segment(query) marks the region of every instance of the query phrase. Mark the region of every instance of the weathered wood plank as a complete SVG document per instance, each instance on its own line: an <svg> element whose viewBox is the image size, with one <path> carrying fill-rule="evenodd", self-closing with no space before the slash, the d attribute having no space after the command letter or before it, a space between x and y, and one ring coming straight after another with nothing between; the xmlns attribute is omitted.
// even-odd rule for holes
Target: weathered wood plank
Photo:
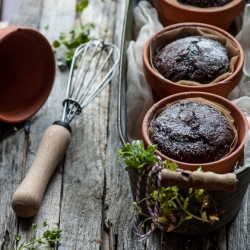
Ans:
<svg viewBox="0 0 250 250"><path fill-rule="evenodd" d="M50 43L51 42L58 38L59 34L63 31L68 32L72 27L75 16L75 1L39 1L41 0L33 1L26 0L22 5L19 12L10 23L13 25L19 25L31 27L37 29L46 36ZM68 71L63 73L57 69L54 85L51 93L47 101L40 111L36 115L31 118L31 130L28 139L28 147L26 169L26 174L33 161L44 130L56 120L61 118L62 110L62 101L65 96L68 75ZM51 179L47 188L42 205L38 213L34 218L28 219L20 219L20 224L18 233L25 239L29 240L34 236L31 232L31 223L37 223L39 227L33 232L40 236L44 230L42 226L43 221L47 221L50 227L58 227L59 223L62 181L63 165L60 164ZM44 27L49 24L49 29L45 31ZM16 181L21 182L19 178L16 177Z"/></svg>
<svg viewBox="0 0 250 250"><path fill-rule="evenodd" d="M9 25L14 25L32 27L30 28L38 29L41 16L40 17L41 13L43 0L39 0L33 1L27 0L22 4L21 5L19 11L15 15L9 23Z"/></svg>
<svg viewBox="0 0 250 250"><path fill-rule="evenodd" d="M21 176L23 175L23 156L25 152L24 146L25 136L24 132L22 129L15 133L12 126L5 124L1 123L0 126L0 187L0 249L3 250L12 249L13 244L15 239L15 234L17 234L18 220L11 208L11 205L10 205L12 194L19 184L21 180Z"/></svg>
<svg viewBox="0 0 250 250"><path fill-rule="evenodd" d="M109 115L109 126L107 150L106 188L105 208L105 224L108 225L110 241L109 248L112 249L124 249L129 250L144 249L143 245L138 240L134 235L133 230L133 209L131 205L132 201L132 196L130 188L128 174L120 167L120 163L116 156L117 151L121 148L121 143L118 139L119 137L117 127L117 107L118 84L117 86L118 76L112 81L110 98ZM124 24L126 6L127 8L128 1L120 1L117 10L115 27L114 40L121 48L122 38L121 30Z"/></svg>
<svg viewBox="0 0 250 250"><path fill-rule="evenodd" d="M1 134L1 138L0 151L2 153L1 158L1 167L0 172L1 180L0 208L1 214L0 225L0 243L1 249L11 249L14 247L15 235L19 233L18 229L19 223L17 216L14 213L11 208L11 203L10 203L12 195L20 183L25 173L26 156L27 146L27 135L25 135L24 130L20 129L17 133L13 133L13 127L9 125L2 124ZM40 10L41 5L41 1L29 1L32 3L29 3L31 8L26 8L30 11L27 16L20 15L15 16L14 20L9 24L16 25L26 25L29 27L38 28L38 18ZM25 4L21 9L21 11L25 11ZM28 20L32 20L30 26ZM29 16L27 21L26 17Z"/></svg>
<svg viewBox="0 0 250 250"><path fill-rule="evenodd" d="M99 249L102 235L102 223L103 197L105 189L105 176L107 135L108 114L109 94L109 87L107 87L82 113L73 123L72 128L74 127L72 143L66 156L64 175L62 201L61 227L70 223L70 221L74 221L67 229L65 241L63 238L62 243L66 249L82 249L83 245L85 249ZM101 2L98 0L94 0L89 3L89 7L83 11L83 23L92 22L96 25L90 35L95 38L102 38L106 41L112 42L112 29L116 4L114 1L107 1ZM72 235L72 230L77 233ZM75 228L81 229L76 232Z"/></svg>
<svg viewBox="0 0 250 250"><path fill-rule="evenodd" d="M41 138L45 129L55 121L61 119L62 111L62 102L65 96L68 78L68 72L61 72L57 69L53 89L46 104L37 116L32 119L35 119L32 127L33 131L30 136L31 145L29 159L27 166L27 169L32 164L34 156ZM47 38L51 43L58 38L61 32L69 32L73 26L75 15L75 1L62 0L58 1L44 0L43 5L40 11L41 12L41 16L39 24L39 29ZM51 179L47 188L42 205L36 217L35 215L34 222L41 226L37 228L37 234L41 234L43 229L41 227L42 221L47 221L50 227L61 227L65 234L67 230L60 224L61 206L61 196L63 185L64 164L59 164L59 165ZM43 29L46 25L50 26L48 30Z"/></svg>
<svg viewBox="0 0 250 250"><path fill-rule="evenodd" d="M249 213L250 213L249 209L250 209L249 205L250 199L250 195L249 188L248 188L239 213L238 215L233 222L229 225L228 230L228 250L238 249L241 250L246 249L250 249L249 228L250 227L249 220Z"/></svg>

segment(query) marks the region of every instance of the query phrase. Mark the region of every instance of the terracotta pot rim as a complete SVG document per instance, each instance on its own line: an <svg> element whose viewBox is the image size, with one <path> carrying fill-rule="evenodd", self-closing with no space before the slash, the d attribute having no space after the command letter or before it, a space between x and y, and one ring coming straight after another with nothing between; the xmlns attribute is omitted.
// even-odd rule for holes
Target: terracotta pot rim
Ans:
<svg viewBox="0 0 250 250"><path fill-rule="evenodd" d="M184 11L186 11L192 13L197 13L197 12L206 14L207 13L219 14L220 13L228 10L233 8L242 2L244 1L242 0L234 0L227 4L223 6L215 7L204 8L193 6L181 4L176 0L161 0L164 2L170 5L175 8L181 9Z"/></svg>
<svg viewBox="0 0 250 250"><path fill-rule="evenodd" d="M148 122L148 119L153 111L154 114L155 112L160 105L161 108L161 104L166 102L167 104L167 100L176 97L180 97L179 99L185 98L189 95L193 97L196 96L201 96L201 97L209 99L209 96L215 98L219 100L218 103L222 103L223 107L224 106L222 102L226 103L235 109L240 115L244 123L244 127L246 128L244 140L242 140L235 150L232 153L225 157L217 161L212 162L208 163L189 163L178 161L166 156L157 150L156 151L157 154L163 158L161 159L167 159L171 161L176 162L177 165L185 165L189 168L191 169L195 167L198 169L200 166L204 167L208 167L213 165L222 163L225 161L229 161L233 158L235 154L239 153L244 149L245 139L249 129L249 125L247 120L245 116L241 110L233 103L227 99L218 95L210 93L204 92L195 91L191 92L185 92L174 94L162 99L153 105L148 111L145 116L143 120L142 127L142 131L143 139L146 143L146 145L153 145L150 140L148 134L146 130Z"/></svg>
<svg viewBox="0 0 250 250"><path fill-rule="evenodd" d="M157 32L155 34L149 38L145 45L143 49L143 58L145 65L147 68L151 73L162 81L174 86L178 85L178 84L169 80L158 74L152 69L151 64L149 59L148 61L147 52L148 52L151 41L158 35L165 32L166 31L173 30L173 29L185 26L194 26L203 27L215 30L220 33L229 38L232 42L236 44L236 45L239 50L239 57L237 60L236 65L238 65L235 70L228 78L224 79L225 80L229 80L232 78L242 70L244 61L244 53L242 48L238 41L230 34L222 29L212 25L196 22L188 22L184 23L175 24L168 26ZM219 83L214 83L210 85L206 84L197 86L189 86L187 87L191 89L189 90L200 88L200 89L207 88L212 88L220 84L224 84L225 83L217 82Z"/></svg>

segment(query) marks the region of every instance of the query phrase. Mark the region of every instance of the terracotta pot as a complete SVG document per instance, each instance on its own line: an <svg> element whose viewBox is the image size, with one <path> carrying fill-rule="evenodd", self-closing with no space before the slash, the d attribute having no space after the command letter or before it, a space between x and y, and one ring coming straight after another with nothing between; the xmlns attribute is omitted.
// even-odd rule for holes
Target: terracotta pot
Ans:
<svg viewBox="0 0 250 250"><path fill-rule="evenodd" d="M172 161L176 162L181 169L193 171L197 170L201 165L204 172L205 171L211 171L220 174L224 174L232 171L237 162L240 162L243 157L245 140L249 127L248 122L245 116L241 110L234 104L230 101L220 96L208 93L198 92L191 92L187 93L181 93L169 96L161 100L152 106L147 113L144 118L142 126L142 132L143 140L146 146L152 145L148 133L148 129L153 118L157 111L158 110L164 107L169 103L186 98L201 97L208 100L222 105L230 111L232 116L234 120L234 124L237 129L238 133L238 142L233 152L232 152L227 156L219 160L214 162L201 164L187 163L174 160L170 158L158 151L155 152L164 160L168 159Z"/></svg>
<svg viewBox="0 0 250 250"><path fill-rule="evenodd" d="M168 26L153 35L147 42L144 47L143 52L143 67L145 76L148 82L151 86L157 100L161 99L169 95L170 95L182 92L197 91L208 92L216 94L225 97L234 89L240 80L242 75L242 71L244 62L244 56L243 51L241 46L236 39L227 32L214 26L209 25L200 23L183 23L181 24ZM160 36L166 32L171 32L182 29L183 32L178 33L178 37L171 37L170 42L174 41L178 38L186 37L185 30L190 29L190 27L196 29L204 30L208 36L211 31L211 33L218 34L222 37L229 40L237 49L238 53L238 57L236 62L234 66L234 70L232 74L225 79L216 83L205 84L201 84L197 86L182 85L171 81L167 79L162 76L152 68L151 63L150 47L153 42Z"/></svg>
<svg viewBox="0 0 250 250"><path fill-rule="evenodd" d="M15 123L24 121L33 115L42 107L51 91L53 85L55 73L55 60L53 52L49 43L44 36L37 31L33 29L25 27L10 26L0 30L0 75L1 79L0 84L0 120L4 122Z"/></svg>
<svg viewBox="0 0 250 250"><path fill-rule="evenodd" d="M181 4L176 0L153 0L153 4L158 11L160 20L164 26L166 26L178 23L189 22L199 22L208 24L213 25L226 30L230 30L229 29L233 21L240 13L243 9L245 5L245 0L235 0L223 6L219 7L202 8L186 5Z"/></svg>

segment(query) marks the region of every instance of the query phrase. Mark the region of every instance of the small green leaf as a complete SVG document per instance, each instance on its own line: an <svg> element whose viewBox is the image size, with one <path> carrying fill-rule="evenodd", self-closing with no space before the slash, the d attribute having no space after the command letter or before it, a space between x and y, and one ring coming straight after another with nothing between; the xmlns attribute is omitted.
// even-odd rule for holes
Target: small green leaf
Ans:
<svg viewBox="0 0 250 250"><path fill-rule="evenodd" d="M183 207L186 209L187 208L189 200L189 197L188 197L184 200Z"/></svg>
<svg viewBox="0 0 250 250"><path fill-rule="evenodd" d="M43 235L44 238L49 238L50 236L50 231L48 230L44 232Z"/></svg>
<svg viewBox="0 0 250 250"><path fill-rule="evenodd" d="M15 237L16 241L20 241L21 239L21 235L15 235Z"/></svg>
<svg viewBox="0 0 250 250"><path fill-rule="evenodd" d="M37 242L41 244L45 244L47 243L41 240L43 239L38 239Z"/></svg>
<svg viewBox="0 0 250 250"><path fill-rule="evenodd" d="M197 171L202 172L203 172L201 165L197 170Z"/></svg>
<svg viewBox="0 0 250 250"><path fill-rule="evenodd" d="M204 211L202 214L202 218L203 220L207 220L207 213Z"/></svg>
<svg viewBox="0 0 250 250"><path fill-rule="evenodd" d="M13 125L13 129L16 133L18 130L18 128L17 127Z"/></svg>
<svg viewBox="0 0 250 250"><path fill-rule="evenodd" d="M189 220L193 218L192 216L187 216L186 215L185 220Z"/></svg>
<svg viewBox="0 0 250 250"><path fill-rule="evenodd" d="M80 1L80 2L76 4L76 12L80 14L84 9L88 6L89 2L88 0L84 0Z"/></svg>
<svg viewBox="0 0 250 250"><path fill-rule="evenodd" d="M35 223L34 224L33 222L32 227L34 230L37 226L37 224Z"/></svg>
<svg viewBox="0 0 250 250"><path fill-rule="evenodd" d="M139 215L142 214L142 209L139 205L138 207L138 213Z"/></svg>
<svg viewBox="0 0 250 250"><path fill-rule="evenodd" d="M66 34L63 32L61 32L59 38L60 41L64 41L66 38Z"/></svg>
<svg viewBox="0 0 250 250"><path fill-rule="evenodd" d="M43 227L49 226L48 225L46 221L45 220L43 223Z"/></svg>
<svg viewBox="0 0 250 250"><path fill-rule="evenodd" d="M52 45L55 49L56 48L60 47L61 42L60 44L60 42L56 40L57 41L54 41Z"/></svg>

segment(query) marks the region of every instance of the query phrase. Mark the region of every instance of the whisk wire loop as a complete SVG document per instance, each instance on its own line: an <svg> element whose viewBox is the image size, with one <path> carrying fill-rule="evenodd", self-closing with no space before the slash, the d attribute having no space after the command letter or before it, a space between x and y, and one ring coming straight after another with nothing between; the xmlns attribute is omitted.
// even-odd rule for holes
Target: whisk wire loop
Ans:
<svg viewBox="0 0 250 250"><path fill-rule="evenodd" d="M78 81L80 81L81 80L81 84L78 88L78 91L75 97L77 99L80 92L80 90L83 86L84 81L86 77L86 72L88 71L91 64L91 61L89 60L85 62L85 56L90 45L90 43L89 42L86 46L86 50L84 46L83 46L77 50L75 57L75 59L76 61L77 57L81 56L79 64L77 66L79 69L75 78L74 83L72 87L72 92L71 90L70 96L73 96L74 92L75 92ZM96 43L95 47L91 55L89 56L92 58L94 57L98 48L99 43ZM81 76L83 76L82 79L82 81L81 78ZM73 78L74 77L70 78L73 79ZM74 62L75 64L75 61Z"/></svg>
<svg viewBox="0 0 250 250"><path fill-rule="evenodd" d="M95 91L93 91L88 100L88 102L84 102L86 96L89 91L93 85L96 80L99 76L102 71L104 67L108 61L113 52L113 50L112 48L109 52L109 53L102 65L100 67L99 71L95 74L91 80L91 82L88 87L86 91L82 96L79 102L81 103L81 106L82 108L86 106L87 104L85 103L89 103L99 92L98 92L102 86L105 82L109 73L109 71L103 79L98 86L97 86Z"/></svg>
<svg viewBox="0 0 250 250"><path fill-rule="evenodd" d="M80 114L82 109L88 105L106 86L110 82L113 77L120 58L120 52L118 48L113 44L107 43L100 39L95 39L90 41L79 46L75 51L72 62L70 70L68 84L66 93L66 97L63 103L63 110L62 121L63 121L69 124L75 117L76 115Z"/></svg>

